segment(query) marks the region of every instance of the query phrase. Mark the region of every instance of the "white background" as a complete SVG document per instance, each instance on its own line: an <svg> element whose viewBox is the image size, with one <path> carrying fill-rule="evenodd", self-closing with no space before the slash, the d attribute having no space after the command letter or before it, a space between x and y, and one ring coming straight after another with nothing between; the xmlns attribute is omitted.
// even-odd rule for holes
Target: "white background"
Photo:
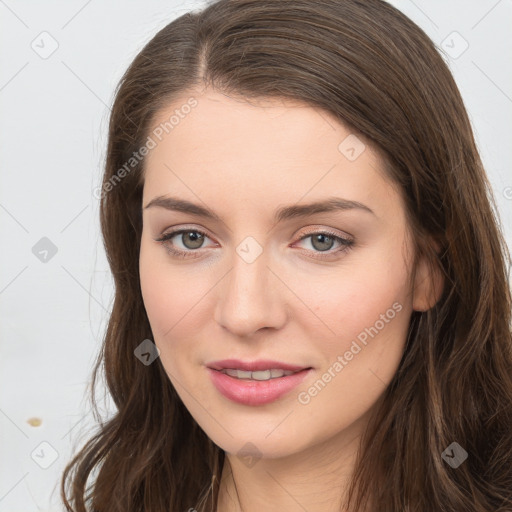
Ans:
<svg viewBox="0 0 512 512"><path fill-rule="evenodd" d="M113 288L99 232L98 205L92 190L100 184L106 141L106 128L115 85L135 55L154 34L178 15L203 5L199 2L153 0L149 1L75 0L69 2L0 0L0 226L1 234L0 271L0 512L61 511L57 481L72 451L88 437L92 423L86 394L93 362L100 345L111 304ZM509 0L399 0L391 2L421 26L444 52L469 110L479 148L496 196L507 241L512 241L512 39L510 35L512 4ZM54 244L58 252L44 263L35 256L31 249L45 236ZM36 52L49 51L57 43L57 50L45 59ZM36 416L43 424L32 427L27 421Z"/></svg>

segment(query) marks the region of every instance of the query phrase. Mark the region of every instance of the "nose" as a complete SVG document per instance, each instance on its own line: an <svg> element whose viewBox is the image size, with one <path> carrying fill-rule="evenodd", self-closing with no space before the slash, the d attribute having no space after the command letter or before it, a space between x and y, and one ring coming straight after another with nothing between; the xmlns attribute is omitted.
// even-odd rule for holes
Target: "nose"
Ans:
<svg viewBox="0 0 512 512"><path fill-rule="evenodd" d="M233 265L217 287L219 298L216 304L215 317L216 322L237 337L246 338L250 337L258 331L267 328L280 329L284 324L287 316L284 286L282 282L269 267L269 262L264 251L256 260L249 263L236 253L233 257Z"/></svg>

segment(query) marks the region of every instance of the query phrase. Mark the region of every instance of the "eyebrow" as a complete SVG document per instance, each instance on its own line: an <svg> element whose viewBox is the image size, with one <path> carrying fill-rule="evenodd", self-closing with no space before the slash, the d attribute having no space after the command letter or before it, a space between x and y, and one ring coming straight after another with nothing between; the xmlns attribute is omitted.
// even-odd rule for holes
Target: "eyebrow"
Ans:
<svg viewBox="0 0 512 512"><path fill-rule="evenodd" d="M369 213L376 216L375 212L367 206L359 202L336 197L332 197L325 200L310 203L301 205L293 205L282 207L276 210L274 217L274 222L281 222L295 218L299 218L320 213L358 209ZM220 222L224 221L212 210L204 206L199 205L183 199L166 196L157 196L150 201L144 208L159 207L173 211L177 211Z"/></svg>

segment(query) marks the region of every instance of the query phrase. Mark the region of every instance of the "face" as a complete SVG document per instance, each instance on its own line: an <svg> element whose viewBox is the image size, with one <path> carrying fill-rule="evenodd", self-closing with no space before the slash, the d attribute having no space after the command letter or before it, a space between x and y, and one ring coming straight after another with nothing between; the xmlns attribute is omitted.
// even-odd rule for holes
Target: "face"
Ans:
<svg viewBox="0 0 512 512"><path fill-rule="evenodd" d="M298 453L349 431L372 411L399 366L415 297L408 285L408 267L411 257L404 206L399 194L384 175L383 162L377 152L324 111L304 105L275 99L248 103L209 90L185 95L155 117L155 127L169 120L176 110L182 113L147 155L143 203L143 228L140 256L140 278L144 303L163 367L183 402L207 436L231 455L252 445L262 457L275 458ZM260 372L230 376L210 367L230 358L223 366L236 369L244 364L263 361ZM302 209L306 205L330 201L337 208ZM263 371L282 368L285 364L295 366L293 375ZM194 108L182 108L191 96L197 99ZM192 202L196 210L184 207Z"/></svg>

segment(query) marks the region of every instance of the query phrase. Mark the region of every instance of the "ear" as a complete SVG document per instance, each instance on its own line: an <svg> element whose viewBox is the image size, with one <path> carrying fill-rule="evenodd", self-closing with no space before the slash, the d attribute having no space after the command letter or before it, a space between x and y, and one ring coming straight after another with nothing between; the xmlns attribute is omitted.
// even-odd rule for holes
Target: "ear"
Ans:
<svg viewBox="0 0 512 512"><path fill-rule="evenodd" d="M418 311L426 311L435 306L442 294L444 286L444 277L441 270L438 265L434 263L434 269L429 265L427 256L423 255L418 263L414 280L413 297L413 310ZM432 240L431 243L438 255L440 251L440 245L436 240Z"/></svg>

